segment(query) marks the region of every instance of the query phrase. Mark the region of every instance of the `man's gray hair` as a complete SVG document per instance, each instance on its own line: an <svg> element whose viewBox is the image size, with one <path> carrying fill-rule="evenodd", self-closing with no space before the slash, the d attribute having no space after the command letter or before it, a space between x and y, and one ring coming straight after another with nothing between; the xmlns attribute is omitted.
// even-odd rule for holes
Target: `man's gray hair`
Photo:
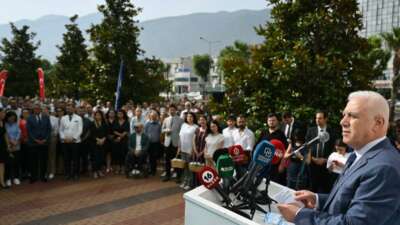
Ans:
<svg viewBox="0 0 400 225"><path fill-rule="evenodd" d="M373 117L379 116L383 117L386 126L388 126L389 118L389 105L387 100L380 94L376 92L372 91L357 91L350 93L348 97L348 101L349 101L356 98L360 98L365 99L365 105L367 105L368 113Z"/></svg>

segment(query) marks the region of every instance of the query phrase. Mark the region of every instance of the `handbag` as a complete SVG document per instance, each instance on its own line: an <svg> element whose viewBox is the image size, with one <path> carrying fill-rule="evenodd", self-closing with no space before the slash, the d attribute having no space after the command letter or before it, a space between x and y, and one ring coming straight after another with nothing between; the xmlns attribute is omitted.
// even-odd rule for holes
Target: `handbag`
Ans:
<svg viewBox="0 0 400 225"><path fill-rule="evenodd" d="M174 157L171 161L171 167L174 168L182 169L185 168L186 162L180 158L178 157L180 157L180 153L177 153L175 157L175 159Z"/></svg>
<svg viewBox="0 0 400 225"><path fill-rule="evenodd" d="M191 162L189 164L189 170L192 172L196 172L194 173L201 171L205 165L205 164L196 158L197 159L195 159Z"/></svg>

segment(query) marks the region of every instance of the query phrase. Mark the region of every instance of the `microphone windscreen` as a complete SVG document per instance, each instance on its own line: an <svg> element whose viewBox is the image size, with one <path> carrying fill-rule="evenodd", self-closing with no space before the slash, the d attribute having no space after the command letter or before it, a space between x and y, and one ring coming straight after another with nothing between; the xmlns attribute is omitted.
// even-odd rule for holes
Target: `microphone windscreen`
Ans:
<svg viewBox="0 0 400 225"><path fill-rule="evenodd" d="M219 157L224 154L228 154L228 149L226 148L219 148L221 149L217 149L213 154L213 161L216 163Z"/></svg>
<svg viewBox="0 0 400 225"><path fill-rule="evenodd" d="M253 154L253 162L261 166L267 166L272 160L274 156L275 152L275 148L273 144L266 140L264 140L260 142L256 147Z"/></svg>
<svg viewBox="0 0 400 225"><path fill-rule="evenodd" d="M329 133L324 131L325 132L322 132L319 134L319 138L320 142L324 143L328 141L329 141L330 137Z"/></svg>
<svg viewBox="0 0 400 225"><path fill-rule="evenodd" d="M276 165L277 164L280 162L283 157L285 153L285 145L280 140L276 139L273 139L269 142L275 147L275 151L274 156L272 160L272 164Z"/></svg>
<svg viewBox="0 0 400 225"><path fill-rule="evenodd" d="M240 145L234 145L230 147L229 147L228 151L230 156L231 156L234 162L239 165L244 164L247 162L246 156L242 146Z"/></svg>
<svg viewBox="0 0 400 225"><path fill-rule="evenodd" d="M219 185L220 179L220 178L214 168L208 166L204 166L198 173L197 171L197 177L201 184L205 186L208 189L212 189Z"/></svg>
<svg viewBox="0 0 400 225"><path fill-rule="evenodd" d="M216 165L218 173L220 177L225 178L233 177L234 169L234 164L232 158L227 154L222 154L224 155L220 155L217 161Z"/></svg>

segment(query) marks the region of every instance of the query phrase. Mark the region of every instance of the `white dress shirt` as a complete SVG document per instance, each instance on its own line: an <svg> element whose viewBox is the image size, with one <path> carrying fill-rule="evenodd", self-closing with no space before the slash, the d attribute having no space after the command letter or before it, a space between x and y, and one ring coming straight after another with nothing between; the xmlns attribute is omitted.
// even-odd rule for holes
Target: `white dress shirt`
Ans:
<svg viewBox="0 0 400 225"><path fill-rule="evenodd" d="M142 134L137 134L136 137L136 142L135 151L141 151L142 149L141 142L142 136Z"/></svg>
<svg viewBox="0 0 400 225"><path fill-rule="evenodd" d="M234 144L233 134L236 129L237 131L237 128L235 127L228 127L224 129L223 128L223 133L222 133L224 137L224 148L228 148L234 145L235 143Z"/></svg>
<svg viewBox="0 0 400 225"><path fill-rule="evenodd" d="M233 138L235 146L236 144L241 145L244 150L248 151L252 151L254 147L255 143L255 138L254 134L251 130L246 127L243 131L240 131L240 129L238 129L233 132Z"/></svg>
<svg viewBox="0 0 400 225"><path fill-rule="evenodd" d="M81 117L75 114L72 114L72 117L70 121L70 115L66 115L61 118L59 132L60 138L63 143L64 139L68 138L72 138L74 141L74 143L79 143L80 141L80 137L82 133L83 126L82 119Z"/></svg>

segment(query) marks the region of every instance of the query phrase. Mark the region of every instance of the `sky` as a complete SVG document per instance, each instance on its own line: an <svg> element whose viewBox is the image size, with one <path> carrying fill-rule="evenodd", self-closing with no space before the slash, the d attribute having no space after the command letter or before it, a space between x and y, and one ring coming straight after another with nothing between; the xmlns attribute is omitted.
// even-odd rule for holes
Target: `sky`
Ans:
<svg viewBox="0 0 400 225"><path fill-rule="evenodd" d="M132 0L135 5L143 8L141 15L137 18L141 21L158 18L172 16L176 16L200 12L233 11L243 9L265 9L267 5L267 0ZM92 13L97 12L97 5L105 3L105 0L0 0L0 4L2 9L0 15L0 24L17 21L23 19L34 20L46 15L58 15L71 16L75 14L82 16Z"/></svg>

